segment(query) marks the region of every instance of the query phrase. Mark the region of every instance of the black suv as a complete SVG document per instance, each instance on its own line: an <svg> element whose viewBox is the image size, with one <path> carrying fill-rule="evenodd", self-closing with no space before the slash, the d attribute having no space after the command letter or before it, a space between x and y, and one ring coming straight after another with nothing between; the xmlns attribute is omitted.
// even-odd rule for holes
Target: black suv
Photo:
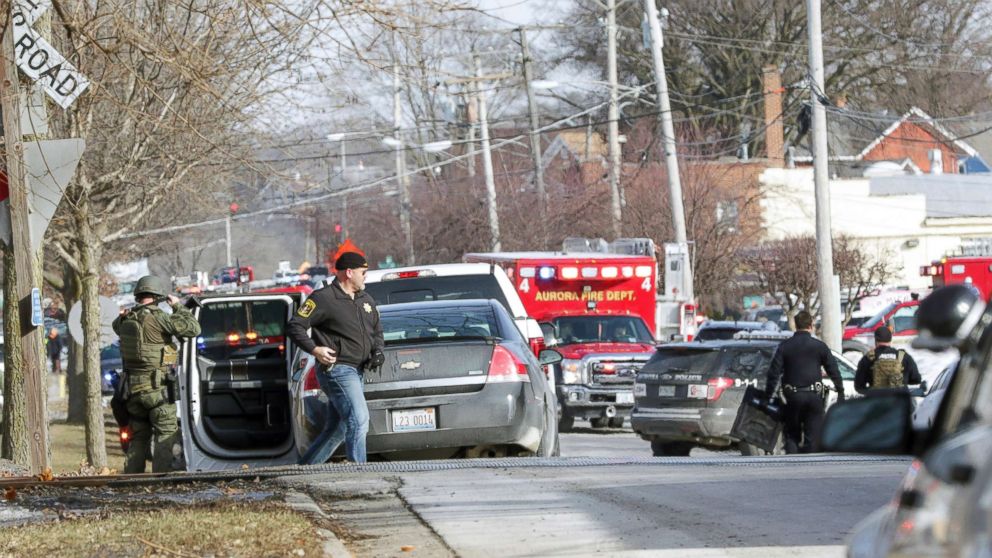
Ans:
<svg viewBox="0 0 992 558"><path fill-rule="evenodd" d="M737 446L743 455L765 454L762 450L731 437L730 432L747 386L764 389L767 372L777 345L790 335L786 332L765 337L672 344L661 346L637 374L634 387L635 404L630 418L634 432L650 442L654 456L687 456L695 445L717 449ZM853 393L854 366L835 353L847 393Z"/></svg>

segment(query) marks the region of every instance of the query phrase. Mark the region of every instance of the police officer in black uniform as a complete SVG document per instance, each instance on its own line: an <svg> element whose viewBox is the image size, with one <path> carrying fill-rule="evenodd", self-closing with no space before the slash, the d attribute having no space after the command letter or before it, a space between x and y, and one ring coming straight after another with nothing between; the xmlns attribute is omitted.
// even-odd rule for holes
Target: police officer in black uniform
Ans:
<svg viewBox="0 0 992 558"><path fill-rule="evenodd" d="M367 370L380 367L385 359L383 353L384 341L377 308L372 297L364 291L365 274L369 265L363 255L356 252L344 252L335 262L335 280L329 285L312 293L289 322L287 332L297 346L314 356L318 361L317 376L318 382L328 397L327 420L321 433L301 459L300 464L316 464L325 462L344 440L348 460L360 463L366 461L366 437L369 425L369 413L363 392L364 376Z"/></svg>
<svg viewBox="0 0 992 558"><path fill-rule="evenodd" d="M817 450L824 417L824 390L821 368L825 370L836 388L839 402L844 399L844 388L836 361L827 345L812 336L813 318L807 311L800 311L795 318L796 333L778 346L767 374L766 393L770 399L774 395L781 379L783 393L786 399L785 418L785 449L787 453L809 453Z"/></svg>

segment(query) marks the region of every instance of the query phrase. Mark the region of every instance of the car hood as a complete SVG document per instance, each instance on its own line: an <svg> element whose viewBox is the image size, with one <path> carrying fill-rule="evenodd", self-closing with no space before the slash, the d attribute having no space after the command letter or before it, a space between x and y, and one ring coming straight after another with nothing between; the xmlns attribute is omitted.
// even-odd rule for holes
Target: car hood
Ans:
<svg viewBox="0 0 992 558"><path fill-rule="evenodd" d="M597 342L595 343L582 343L562 345L555 347L564 357L570 359L580 359L588 355L610 353L652 353L656 350L654 344L635 343Z"/></svg>

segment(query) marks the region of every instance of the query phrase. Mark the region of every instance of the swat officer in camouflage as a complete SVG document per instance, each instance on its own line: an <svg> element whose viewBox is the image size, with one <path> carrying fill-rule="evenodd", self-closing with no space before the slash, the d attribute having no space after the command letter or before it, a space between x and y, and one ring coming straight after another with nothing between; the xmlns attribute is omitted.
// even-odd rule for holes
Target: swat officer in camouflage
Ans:
<svg viewBox="0 0 992 558"><path fill-rule="evenodd" d="M177 297L167 293L164 282L153 276L145 276L139 280L134 291L136 306L123 312L113 321L113 329L120 338L120 347L126 385L126 407L130 417L132 440L126 452L125 473L142 473L150 450L152 455L153 472L166 472L172 469L173 448L178 442L176 409L173 398L169 397L169 384L171 380L171 368L176 362L178 353L175 344L178 337L194 337L200 334L201 328L189 310L181 306ZM162 302L168 302L174 311L170 315L157 306Z"/></svg>
<svg viewBox="0 0 992 558"><path fill-rule="evenodd" d="M874 335L876 347L859 361L854 383L856 392L863 394L871 388L889 388L902 387L912 384L919 384L922 380L915 360L903 350L897 350L890 345L892 340L892 331L884 325L875 330Z"/></svg>

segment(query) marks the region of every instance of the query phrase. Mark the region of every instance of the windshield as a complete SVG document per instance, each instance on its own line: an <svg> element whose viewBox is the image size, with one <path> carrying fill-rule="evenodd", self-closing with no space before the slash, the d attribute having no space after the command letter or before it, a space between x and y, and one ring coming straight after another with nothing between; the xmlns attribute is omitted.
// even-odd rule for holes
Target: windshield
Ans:
<svg viewBox="0 0 992 558"><path fill-rule="evenodd" d="M866 329L873 328L883 321L886 315L887 315L895 309L898 303L891 303L884 308L878 313L869 320L863 323L860 327Z"/></svg>
<svg viewBox="0 0 992 558"><path fill-rule="evenodd" d="M420 309L405 311L391 311L384 309L381 314L381 322L384 338L387 344L413 340L435 339L459 337L480 338L499 337L500 333L492 310L488 305L472 307L451 307L431 309Z"/></svg>
<svg viewBox="0 0 992 558"><path fill-rule="evenodd" d="M574 316L557 318L551 321L557 333L556 337L564 344L599 342L639 343L653 344L654 340L643 320L638 317L630 316Z"/></svg>

